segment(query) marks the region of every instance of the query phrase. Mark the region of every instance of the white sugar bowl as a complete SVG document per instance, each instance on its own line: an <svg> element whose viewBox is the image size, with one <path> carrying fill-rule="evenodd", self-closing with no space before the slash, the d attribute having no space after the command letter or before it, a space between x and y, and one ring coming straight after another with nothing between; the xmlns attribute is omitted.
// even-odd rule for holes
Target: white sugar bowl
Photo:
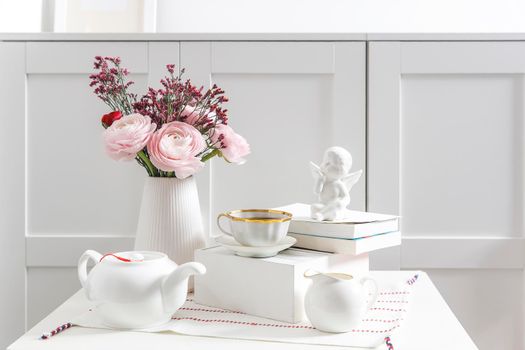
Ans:
<svg viewBox="0 0 525 350"><path fill-rule="evenodd" d="M119 329L138 329L150 327L168 322L174 313L182 306L186 299L188 278L193 275L205 273L206 269L202 264L195 262L186 263L179 266L162 253L145 251L135 252L131 251L104 255L92 250L87 250L80 258L78 265L78 275L79 279L88 299L97 303L95 311L106 326ZM87 263L90 259L96 264L88 275L87 271Z"/></svg>
<svg viewBox="0 0 525 350"><path fill-rule="evenodd" d="M351 275L342 273L325 273L306 271L305 277L312 279L312 284L309 288L305 296L305 309L307 317L316 329L326 332L339 333L351 331L361 320L367 311L375 301L377 294L377 285L375 280L366 277L359 280L355 279ZM371 289L371 295L368 299L368 293Z"/></svg>

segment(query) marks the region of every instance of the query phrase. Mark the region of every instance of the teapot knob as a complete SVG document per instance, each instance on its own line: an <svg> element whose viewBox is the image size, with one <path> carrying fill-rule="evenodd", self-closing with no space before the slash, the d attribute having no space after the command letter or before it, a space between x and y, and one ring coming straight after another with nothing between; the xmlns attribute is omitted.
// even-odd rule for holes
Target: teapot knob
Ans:
<svg viewBox="0 0 525 350"><path fill-rule="evenodd" d="M133 261L144 261L144 256L142 254L138 253L134 253L130 256L130 260Z"/></svg>

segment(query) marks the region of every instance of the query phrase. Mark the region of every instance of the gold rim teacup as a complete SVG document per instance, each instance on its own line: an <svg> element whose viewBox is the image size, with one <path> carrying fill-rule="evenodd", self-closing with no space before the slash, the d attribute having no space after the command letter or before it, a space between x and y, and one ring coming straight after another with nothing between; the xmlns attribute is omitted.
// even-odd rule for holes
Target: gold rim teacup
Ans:
<svg viewBox="0 0 525 350"><path fill-rule="evenodd" d="M273 246L279 243L287 234L289 223L292 218L292 214L288 212L271 209L243 209L239 210L234 210L219 214L217 218L217 227L225 234L231 236L239 243L246 246L256 247ZM230 230L224 229L221 225L221 218L227 218L229 221Z"/></svg>

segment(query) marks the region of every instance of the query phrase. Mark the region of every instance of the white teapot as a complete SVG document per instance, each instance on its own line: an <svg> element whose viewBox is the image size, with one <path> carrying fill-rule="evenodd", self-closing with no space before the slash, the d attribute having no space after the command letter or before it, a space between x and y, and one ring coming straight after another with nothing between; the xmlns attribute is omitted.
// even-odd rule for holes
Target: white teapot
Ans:
<svg viewBox="0 0 525 350"><path fill-rule="evenodd" d="M377 294L377 284L373 279L365 277L359 280L354 279L352 275L341 273L322 273L311 271L307 271L304 276L312 279L312 284L306 293L305 298L305 310L308 318L314 327L320 331L338 333L351 331L361 320L367 311L375 301ZM372 288L372 294L368 299L368 292L365 286L369 282Z"/></svg>
<svg viewBox="0 0 525 350"><path fill-rule="evenodd" d="M96 311L104 324L112 328L125 329L137 329L150 327L168 322L174 313L184 304L187 294L188 278L193 275L205 273L206 269L201 263L191 262L178 266L164 254L159 252L138 251L123 252L104 255L92 250L88 250L79 258L78 269L78 277L88 299L97 303ZM95 266L87 274L87 264L90 259L95 262Z"/></svg>

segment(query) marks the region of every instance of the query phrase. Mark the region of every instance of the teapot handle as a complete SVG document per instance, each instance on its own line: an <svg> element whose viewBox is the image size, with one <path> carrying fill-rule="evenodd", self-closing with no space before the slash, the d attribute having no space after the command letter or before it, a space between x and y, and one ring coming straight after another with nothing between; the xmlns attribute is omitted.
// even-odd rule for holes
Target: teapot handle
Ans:
<svg viewBox="0 0 525 350"><path fill-rule="evenodd" d="M366 284L368 284L372 286L372 295L367 304L367 310L371 308L375 302L377 298L378 294L378 289L377 282L373 279L369 277L363 277L360 281L361 284L364 288Z"/></svg>
<svg viewBox="0 0 525 350"><path fill-rule="evenodd" d="M85 287L85 284L88 276L87 271L87 264L90 259L94 261L96 265L100 260L103 256L101 254L93 250L86 250L82 255L79 260L78 265L78 277L83 288Z"/></svg>

